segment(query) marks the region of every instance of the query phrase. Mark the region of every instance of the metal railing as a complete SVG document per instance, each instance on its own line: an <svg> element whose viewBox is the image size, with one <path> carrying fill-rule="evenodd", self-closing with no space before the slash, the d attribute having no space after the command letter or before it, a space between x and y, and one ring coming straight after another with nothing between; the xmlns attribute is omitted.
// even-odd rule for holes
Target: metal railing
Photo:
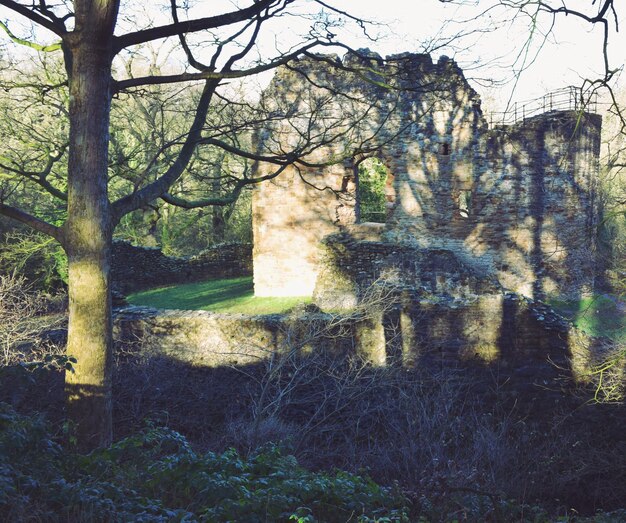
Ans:
<svg viewBox="0 0 626 523"><path fill-rule="evenodd" d="M538 98L521 102L516 102L510 105L507 111L487 113L486 117L491 127L503 125L512 125L537 115L552 111L576 111L597 112L598 106L598 96L597 92L584 92L580 87L570 86L546 94Z"/></svg>

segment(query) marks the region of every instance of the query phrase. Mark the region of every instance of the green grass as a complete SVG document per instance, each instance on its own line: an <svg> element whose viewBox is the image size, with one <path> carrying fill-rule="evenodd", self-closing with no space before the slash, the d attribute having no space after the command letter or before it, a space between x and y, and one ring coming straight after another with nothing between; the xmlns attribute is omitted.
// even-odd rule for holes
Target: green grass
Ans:
<svg viewBox="0 0 626 523"><path fill-rule="evenodd" d="M569 319L579 328L590 335L599 336L605 336L621 342L626 342L626 314L623 309L620 309L619 300L605 295L595 296L572 301L566 301L554 299L549 301L550 305L564 316Z"/></svg>
<svg viewBox="0 0 626 523"><path fill-rule="evenodd" d="M217 280L163 287L135 293L128 296L128 303L165 309L204 310L227 313L264 314L283 313L299 304L311 302L311 297L254 297L253 292L253 284L252 277L242 277L233 279Z"/></svg>

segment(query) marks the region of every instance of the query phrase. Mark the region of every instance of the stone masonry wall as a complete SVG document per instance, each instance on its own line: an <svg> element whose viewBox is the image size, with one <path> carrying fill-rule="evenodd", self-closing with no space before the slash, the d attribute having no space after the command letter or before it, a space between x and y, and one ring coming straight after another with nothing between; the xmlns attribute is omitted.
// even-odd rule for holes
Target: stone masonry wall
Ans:
<svg viewBox="0 0 626 523"><path fill-rule="evenodd" d="M323 353L339 359L355 353L375 365L430 366L440 369L442 365L456 366L460 361L499 369L522 383L555 386L567 375L574 380L584 379L594 351L595 340L584 335L540 303L514 295L490 294L472 299L442 300L434 295L413 299L403 307L389 309L379 315L344 315L302 311L296 315L277 315L255 316L213 313L205 311L170 311L131 306L115 310L114 333L116 342L138 344L146 356L164 357L192 366L255 365L289 352L303 358Z"/></svg>
<svg viewBox="0 0 626 523"><path fill-rule="evenodd" d="M323 238L341 231L353 231L358 215L356 164L362 159L375 154L390 171L387 222L382 226L360 224L361 231L374 230L381 241L400 246L448 250L482 274L493 274L505 288L539 299L547 294L577 296L590 291L593 283L595 225L597 221L595 190L598 167L601 118L596 115L553 111L512 126L488 130L481 111L479 98L454 62L444 58L434 65L428 55L406 55L382 59L374 54L368 59L351 57L344 59L345 67L380 71L369 84L352 71L330 71L328 65L306 60L294 68L280 70L266 94L283 116L280 127L260 137L260 148L266 153L279 142L284 149L297 146L302 133L294 131L304 122L289 123L289 116L316 104L322 117L309 119L306 123L315 130L342 129L340 137L313 148L304 165L293 166L274 180L256 187L253 206L255 294L264 296L318 294L320 272L325 270ZM267 174L273 166L257 164L258 174ZM337 161L328 167L329 159Z"/></svg>
<svg viewBox="0 0 626 523"><path fill-rule="evenodd" d="M187 311L154 309L146 307L128 306L115 310L114 333L116 341L136 344L153 355L164 356L189 365L213 367L227 365L245 365L258 363L293 350L304 356L315 350L344 355L352 353L354 348L349 322L329 314L301 311L296 315L274 315L252 316L240 314L222 314L206 311Z"/></svg>
<svg viewBox="0 0 626 523"><path fill-rule="evenodd" d="M354 329L360 352L382 365L395 359L409 365L446 360L449 364L460 359L513 368L539 369L538 376L546 374L557 375L557 367L566 368L577 378L583 376L602 341L586 337L543 302L505 291L493 275L481 274L461 260L453 251L439 248L420 248L380 241L372 231L364 232L354 225L349 231L326 238L323 243L325 254L314 297L316 303L328 310L376 309L380 304L379 296L384 296L382 317Z"/></svg>
<svg viewBox="0 0 626 523"><path fill-rule="evenodd" d="M214 279L247 276L252 273L252 246L248 244L223 244L204 251L193 257L170 257L163 254L160 249L138 247L124 241L115 241L113 245L112 270L113 288L124 295L148 288L176 283L184 283Z"/></svg>
<svg viewBox="0 0 626 523"><path fill-rule="evenodd" d="M377 150L395 177L391 192L410 191L404 171L422 168L420 153L425 140L434 152L444 144L456 146L455 157L459 158L473 147L472 128L484 124L480 118L477 95L465 81L459 68L451 61L444 59L434 65L428 55L401 55L389 58L384 64L384 74L374 75L370 84L361 78L363 68L381 68L384 62L375 54L368 59L349 57L344 60L344 67L353 68L358 72L341 71L309 60L300 61L294 68L280 68L266 94L267 102L277 115L285 116L279 123L260 136L259 148L262 153L277 153L302 147L312 152L305 156L306 165L293 165L271 182L257 185L253 200L254 264L255 294L259 296L312 295L319 268L320 241L323 237L357 221L356 194L356 163ZM407 196L396 199L405 203L394 208L396 224L402 212L411 213L416 209ZM257 174L265 176L275 168L271 164L258 163ZM377 88L375 82L392 82L397 89ZM321 137L302 144L302 139L311 135Z"/></svg>
<svg viewBox="0 0 626 523"><path fill-rule="evenodd" d="M477 218L491 234L484 232L478 242L483 242L488 249L497 252L497 273L504 286L527 295L540 298L548 294L561 294L576 298L592 290L594 282L596 228L598 217L596 190L599 161L601 117L597 115L553 111L510 127L497 129L487 135L484 171L489 178L479 187L489 187L487 191L477 190ZM499 203L491 207L484 202L491 197Z"/></svg>

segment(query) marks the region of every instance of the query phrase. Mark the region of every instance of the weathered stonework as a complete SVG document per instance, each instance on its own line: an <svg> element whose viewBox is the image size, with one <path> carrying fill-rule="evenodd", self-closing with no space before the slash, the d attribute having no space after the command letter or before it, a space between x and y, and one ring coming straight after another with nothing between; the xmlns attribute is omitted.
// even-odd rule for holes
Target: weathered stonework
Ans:
<svg viewBox="0 0 626 523"><path fill-rule="evenodd" d="M598 115L569 111L552 111L519 123L489 130L483 117L479 98L454 62L444 58L434 65L428 55L406 54L383 59L373 54L367 59L347 57L342 65L357 72L334 69L325 63L307 60L278 72L266 95L280 122L259 137L261 152L296 149L306 124L311 135L342 131L341 136L319 146L305 158L306 164L291 167L274 180L256 187L253 203L255 293L260 296L317 295L351 287L361 276L342 267L345 262L336 257L331 268L323 240L337 233L348 234L356 241L371 239L385 244L417 251L448 251L477 274L497 281L502 287L537 299L549 294L578 296L591 290L594 278L594 246L597 209L595 198L601 119ZM388 215L384 225L358 223L358 161L375 154L391 172L387 191ZM310 117L292 121L289 116L308 109ZM272 167L259 162L256 172L261 175L271 172ZM327 277L334 271L342 278ZM329 159L342 160L328 166ZM368 74L371 83L361 77Z"/></svg>
<svg viewBox="0 0 626 523"><path fill-rule="evenodd" d="M254 316L239 314L222 314L204 311L165 310L134 306L115 309L114 334L117 341L138 344L147 355L167 357L176 361L194 366L246 365L259 363L271 358L293 352L305 356L313 350L321 350L331 353L349 354L353 349L352 323L348 319L322 313L301 311L292 315L281 314Z"/></svg>
<svg viewBox="0 0 626 523"><path fill-rule="evenodd" d="M397 298L398 307L367 314L335 314L301 311L291 315L250 316L238 314L221 314L204 311L171 311L132 306L116 309L114 334L117 341L138 345L147 357L162 357L193 366L253 365L288 354L306 358L313 354L341 358L355 354L374 364L412 367L416 365L439 368L443 365L454 366L460 361L498 367L501 371L524 384L554 385L566 375L578 381L587 379L598 341L577 330L541 303L512 294L478 296L474 300L405 295Z"/></svg>
<svg viewBox="0 0 626 523"><path fill-rule="evenodd" d="M141 290L164 285L202 281L211 279L230 278L252 275L252 245L238 243L219 245L191 257L173 257L164 255L160 249L139 247L124 241L113 241L112 268L113 288L123 295Z"/></svg>
<svg viewBox="0 0 626 523"><path fill-rule="evenodd" d="M429 56L408 54L381 59L375 55L344 58L342 69L307 59L279 70L263 98L272 120L257 137L261 155L307 151L304 161L286 168L278 177L257 186L253 200L254 278L256 296L313 296L318 307L333 314L300 310L299 314L256 317L185 311L158 311L132 307L117 311L116 328L120 339L142 339L159 354L195 365L251 364L293 350L305 356L319 350L360 355L374 365L453 365L460 360L493 366L526 383L554 385L566 367L575 378L585 378L597 341L577 331L539 300L549 294L579 296L593 287L593 248L597 215L595 197L601 118L593 114L551 111L509 127L487 128L477 95L454 62L444 58L434 65ZM386 189L387 215L385 224L359 223L358 162L374 155L390 170ZM255 176L270 176L276 165L257 163Z"/></svg>

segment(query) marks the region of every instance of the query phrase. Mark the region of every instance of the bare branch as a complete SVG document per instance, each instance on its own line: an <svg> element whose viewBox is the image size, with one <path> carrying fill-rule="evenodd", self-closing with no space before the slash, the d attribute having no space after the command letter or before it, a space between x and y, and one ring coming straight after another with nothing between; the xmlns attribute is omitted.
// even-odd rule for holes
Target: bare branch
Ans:
<svg viewBox="0 0 626 523"><path fill-rule="evenodd" d="M306 51L319 44L316 40L289 54L272 61L268 63L246 69L232 71L226 70L219 72L209 70L196 73L184 73L176 75L149 76L134 78L119 81L115 82L114 91L119 92L131 88L146 85L157 85L204 80L218 81L224 79L235 79L255 75L278 67L284 65L293 60Z"/></svg>
<svg viewBox="0 0 626 523"><path fill-rule="evenodd" d="M21 222L38 231L53 237L63 245L63 233L61 228L55 226L19 209L5 204L0 201L0 214Z"/></svg>
<svg viewBox="0 0 626 523"><path fill-rule="evenodd" d="M180 177L189 163L196 144L199 140L213 94L220 81L207 80L197 106L193 122L184 144L176 160L164 174L152 183L134 193L120 199L112 204L113 223L117 223L122 216L144 206L149 202L158 198L168 191L169 187Z"/></svg>
<svg viewBox="0 0 626 523"><path fill-rule="evenodd" d="M229 194L221 197L211 197L198 200L189 200L167 193L160 197L166 202L181 208L190 209L211 206L225 206L230 205L236 202L244 187L260 183L275 178L285 170L289 164L286 164L279 167L276 171L260 177L248 178L239 179Z"/></svg>
<svg viewBox="0 0 626 523"><path fill-rule="evenodd" d="M191 66L200 71L207 71L211 69L210 67L196 60L192 52L187 43L186 37L184 33L178 33L179 40L184 51ZM180 23L178 16L178 10L176 0L170 0L171 12L173 20L176 24Z"/></svg>
<svg viewBox="0 0 626 523"><path fill-rule="evenodd" d="M127 47L155 40L208 29L213 29L245 21L254 17L277 1L275 0L258 0L253 5L246 8L215 16L175 23L143 30L116 37L113 48L114 55L123 49ZM0 0L1 3L11 0ZM291 0L283 0L290 2Z"/></svg>
<svg viewBox="0 0 626 523"><path fill-rule="evenodd" d="M32 21L37 24L62 37L67 34L67 32L64 26L60 21L56 22L37 13L31 8L24 6L13 0L0 0L0 4Z"/></svg>
<svg viewBox="0 0 626 523"><path fill-rule="evenodd" d="M60 42L48 45L41 45L19 37L12 33L8 27L4 22L0 21L0 28L2 28L12 41L16 43L33 49L37 51L46 52L52 52L62 49L62 43Z"/></svg>

